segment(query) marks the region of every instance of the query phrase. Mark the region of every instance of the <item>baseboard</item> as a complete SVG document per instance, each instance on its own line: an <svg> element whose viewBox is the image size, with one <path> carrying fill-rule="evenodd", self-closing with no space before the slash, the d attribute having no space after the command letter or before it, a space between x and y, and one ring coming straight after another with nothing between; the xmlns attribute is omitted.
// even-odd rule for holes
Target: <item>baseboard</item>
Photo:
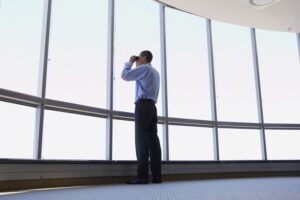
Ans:
<svg viewBox="0 0 300 200"><path fill-rule="evenodd" d="M3 192L38 189L46 188L69 187L91 185L96 185L119 184L123 184L132 177L128 176L114 176L112 177L100 177L66 178L40 179L16 180L0 181L0 191ZM234 178L265 177L269 177L296 176L300 176L300 171L290 171L286 172L283 171L279 172L236 172L214 173L210 173L188 174L173 174L163 175L163 182L174 181L192 180L215 179Z"/></svg>

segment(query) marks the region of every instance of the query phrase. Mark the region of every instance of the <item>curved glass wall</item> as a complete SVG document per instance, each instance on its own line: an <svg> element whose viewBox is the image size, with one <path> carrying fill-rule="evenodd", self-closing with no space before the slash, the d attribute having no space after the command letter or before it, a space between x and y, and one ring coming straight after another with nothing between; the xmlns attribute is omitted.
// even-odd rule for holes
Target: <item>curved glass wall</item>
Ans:
<svg viewBox="0 0 300 200"><path fill-rule="evenodd" d="M204 161L227 160L299 160L300 124L300 113L299 106L300 64L299 60L300 34L275 32L244 27L213 21L163 6L152 0L90 0L86 2L69 0L64 1L52 0L39 1L29 0L25 5L23 1L1 0L0 12L0 159L127 160L135 160L134 131L134 82L121 81L120 74L124 64L132 54L136 54L145 49L151 50L154 55L153 66L161 73L161 85L159 99L157 106L159 117L158 132L165 160Z"/></svg>

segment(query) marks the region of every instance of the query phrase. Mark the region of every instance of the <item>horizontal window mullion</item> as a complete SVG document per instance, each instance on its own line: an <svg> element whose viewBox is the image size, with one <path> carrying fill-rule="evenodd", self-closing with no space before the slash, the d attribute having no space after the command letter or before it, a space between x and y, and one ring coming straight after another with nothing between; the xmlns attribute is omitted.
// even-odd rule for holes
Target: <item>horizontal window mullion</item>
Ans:
<svg viewBox="0 0 300 200"><path fill-rule="evenodd" d="M43 102L42 98L26 94L9 90L4 89L0 88L0 99L1 101L5 101L18 104L32 106L32 107L36 107Z"/></svg>

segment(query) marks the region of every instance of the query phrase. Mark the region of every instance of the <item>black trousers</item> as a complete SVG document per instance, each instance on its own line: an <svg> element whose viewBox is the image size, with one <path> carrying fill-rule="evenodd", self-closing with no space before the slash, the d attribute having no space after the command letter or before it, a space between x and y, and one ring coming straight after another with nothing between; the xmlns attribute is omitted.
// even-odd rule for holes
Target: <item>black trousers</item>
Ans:
<svg viewBox="0 0 300 200"><path fill-rule="evenodd" d="M161 179L161 149L159 139L157 133L157 110L155 104L152 102L148 102L142 101L136 103L135 110L135 139L137 160L138 162L137 177L140 179L144 179L148 180L149 164L149 154L150 156L150 166L153 178L154 179Z"/></svg>

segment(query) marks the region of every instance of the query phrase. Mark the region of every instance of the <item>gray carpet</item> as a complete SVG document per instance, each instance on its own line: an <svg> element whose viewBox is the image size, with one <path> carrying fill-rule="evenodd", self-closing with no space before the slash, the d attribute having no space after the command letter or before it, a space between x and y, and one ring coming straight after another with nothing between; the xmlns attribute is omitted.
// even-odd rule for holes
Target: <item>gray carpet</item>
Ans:
<svg viewBox="0 0 300 200"><path fill-rule="evenodd" d="M300 200L300 177L275 177L273 178L252 178L230 179L207 180L189 181L168 182L158 185L153 184L145 185L139 185L135 186L122 184L118 185L109 185L91 186L72 188L55 189L42 191L25 191L14 194L0 194L0 199L3 200L103 200L175 200Z"/></svg>

